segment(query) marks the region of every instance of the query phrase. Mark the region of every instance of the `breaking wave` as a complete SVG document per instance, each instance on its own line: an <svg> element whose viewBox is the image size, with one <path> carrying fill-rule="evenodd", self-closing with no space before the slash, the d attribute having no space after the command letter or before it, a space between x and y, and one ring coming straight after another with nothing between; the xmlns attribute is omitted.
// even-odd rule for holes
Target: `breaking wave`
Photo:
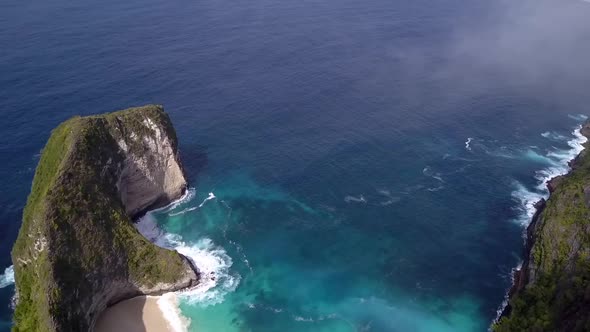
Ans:
<svg viewBox="0 0 590 332"><path fill-rule="evenodd" d="M178 305L178 296L174 293L166 293L159 297L157 301L158 307L162 313L166 320L169 326L173 332L183 332L188 331L191 320L183 316Z"/></svg>
<svg viewBox="0 0 590 332"><path fill-rule="evenodd" d="M587 141L586 137L582 135L580 131L583 126L579 125L575 129L571 134L573 137L568 140L569 149L554 149L548 152L545 157L531 150L527 154L528 158L546 163L549 167L541 169L535 172L535 178L537 181L535 188L528 188L518 181L514 181L514 190L511 196L520 203L518 207L521 211L517 219L521 224L527 226L536 211L535 203L543 198L547 198L549 194L546 185L548 181L557 176L563 175L568 173L570 169L569 162L575 158L584 148L583 144Z"/></svg>
<svg viewBox="0 0 590 332"><path fill-rule="evenodd" d="M231 258L222 247L215 245L211 239L207 238L202 238L195 242L185 242L181 236L177 234L166 233L158 227L151 213L147 213L136 225L136 228L147 238L152 242L161 247L175 250L189 258L194 264L200 273L201 278L198 285L195 288L179 292L179 297L191 304L197 304L205 306L221 303L227 293L234 291L240 281L240 275L229 272L233 262Z"/></svg>
<svg viewBox="0 0 590 332"><path fill-rule="evenodd" d="M185 241L181 235L166 232L159 227L151 210L134 225L139 232L152 242L161 247L177 251L190 259L199 272L200 280L196 287L174 293L165 294L158 300L158 304L172 329L176 332L186 331L191 321L183 317L178 307L178 301L180 300L189 304L205 307L223 302L226 294L234 291L240 283L240 275L229 271L233 263L231 258L221 246L216 246L211 239L204 237L195 242ZM169 211L191 200L194 196L194 188L179 200L166 207L162 208L156 211ZM196 208L201 207L209 200L214 199L215 195L211 194Z"/></svg>
<svg viewBox="0 0 590 332"><path fill-rule="evenodd" d="M15 281L14 276L14 270L13 266L9 266L11 267L6 268L4 272L4 274L0 275L0 288L4 288L14 284Z"/></svg>

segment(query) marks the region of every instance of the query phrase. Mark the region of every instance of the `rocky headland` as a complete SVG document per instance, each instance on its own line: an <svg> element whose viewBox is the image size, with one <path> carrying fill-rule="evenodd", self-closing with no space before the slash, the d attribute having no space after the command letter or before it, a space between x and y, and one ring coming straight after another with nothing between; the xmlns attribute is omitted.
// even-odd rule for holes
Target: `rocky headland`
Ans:
<svg viewBox="0 0 590 332"><path fill-rule="evenodd" d="M584 150L570 163L571 171L566 175L553 178L547 185L551 194L548 200L542 200L536 205L537 211L527 229L524 259L521 269L515 272L513 285L509 293L509 302L498 321L493 327L494 331L502 332L515 331L590 331L590 153L588 149L590 143L586 142ZM586 122L582 128L580 133L590 139L590 123Z"/></svg>
<svg viewBox="0 0 590 332"><path fill-rule="evenodd" d="M191 287L198 283L198 273L190 260L177 252L161 248L151 243L136 230L132 223L133 219L151 209L163 206L180 197L186 191L187 183L179 158L176 134L169 118L161 106L150 105L97 116L75 117L66 121L54 129L43 151L24 212L22 225L12 252L17 293L17 302L14 315L13 331L93 331L98 315L108 306L139 295L155 295Z"/></svg>

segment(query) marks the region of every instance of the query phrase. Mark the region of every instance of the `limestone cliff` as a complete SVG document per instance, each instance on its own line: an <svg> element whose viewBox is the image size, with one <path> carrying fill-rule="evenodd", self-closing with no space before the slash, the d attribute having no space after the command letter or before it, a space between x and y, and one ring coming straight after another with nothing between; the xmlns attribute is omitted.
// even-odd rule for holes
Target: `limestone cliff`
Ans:
<svg viewBox="0 0 590 332"><path fill-rule="evenodd" d="M546 201L541 201L537 206L538 210L527 230L527 242L522 269L516 273L514 285L510 292L510 300L500 320L494 327L494 331L590 331L590 152L588 148L590 143L586 143L586 148L572 163L572 170L568 175L555 178L548 185L552 196ZM586 123L581 130L583 135L590 138L590 124Z"/></svg>
<svg viewBox="0 0 590 332"><path fill-rule="evenodd" d="M149 209L164 205L182 195L187 185L178 157L176 135L169 118L160 106L151 105L98 116L76 117L64 122L53 131L43 151L23 215L23 221L18 238L12 251L18 299L14 317L14 331L88 331L93 329L97 317L106 307L122 300L142 294L155 294L190 287L198 282L198 276L191 262L179 253L157 247L144 238L132 225L132 219Z"/></svg>

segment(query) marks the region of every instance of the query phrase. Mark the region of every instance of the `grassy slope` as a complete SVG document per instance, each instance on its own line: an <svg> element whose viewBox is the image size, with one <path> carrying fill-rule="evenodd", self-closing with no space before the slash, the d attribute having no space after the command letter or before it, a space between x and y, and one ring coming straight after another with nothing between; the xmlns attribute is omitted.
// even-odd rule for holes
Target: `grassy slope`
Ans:
<svg viewBox="0 0 590 332"><path fill-rule="evenodd" d="M498 332L513 331L590 331L590 196L590 153L586 149L576 160L574 170L560 182L548 201L535 228L533 245L531 251L531 264L536 274L535 282L513 296L510 302L513 311L509 317L504 317L493 329Z"/></svg>
<svg viewBox="0 0 590 332"><path fill-rule="evenodd" d="M126 214L116 191L116 179L117 165L124 157L118 151L116 140L125 134L115 128L132 128L141 136L149 133L141 123L146 115L158 123L164 123L175 142L174 132L166 114L158 107L145 107L99 116L81 118L77 116L63 123L53 131L43 153L36 171L31 191L23 215L23 223L12 253L19 299L15 312L14 331L41 331L71 329L76 330L85 328L88 320L84 316L90 304L90 298L103 288L105 279L116 278L133 281L138 284L150 286L158 282L175 282L184 272L185 266L177 253L156 247L139 234Z"/></svg>

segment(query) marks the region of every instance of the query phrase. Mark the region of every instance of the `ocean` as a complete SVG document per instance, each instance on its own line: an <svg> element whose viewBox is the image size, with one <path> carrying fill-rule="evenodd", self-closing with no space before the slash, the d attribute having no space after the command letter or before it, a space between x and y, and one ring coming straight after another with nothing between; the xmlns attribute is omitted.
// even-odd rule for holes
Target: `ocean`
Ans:
<svg viewBox="0 0 590 332"><path fill-rule="evenodd" d="M14 289L10 255L40 153L52 129L70 116L100 113L148 103L163 104L177 129L182 160L191 188L181 200L145 216L137 226L158 244L172 247L193 258L205 277L199 288L178 295L180 312L192 322L189 331L485 331L496 317L511 283L511 271L521 262L524 231L537 200L548 195L544 183L549 177L567 172L567 162L581 150L584 139L575 130L590 114L590 42L590 5L582 1L548 1L370 0L240 1L214 0L42 1L0 2L0 183L0 331L10 330Z"/></svg>

